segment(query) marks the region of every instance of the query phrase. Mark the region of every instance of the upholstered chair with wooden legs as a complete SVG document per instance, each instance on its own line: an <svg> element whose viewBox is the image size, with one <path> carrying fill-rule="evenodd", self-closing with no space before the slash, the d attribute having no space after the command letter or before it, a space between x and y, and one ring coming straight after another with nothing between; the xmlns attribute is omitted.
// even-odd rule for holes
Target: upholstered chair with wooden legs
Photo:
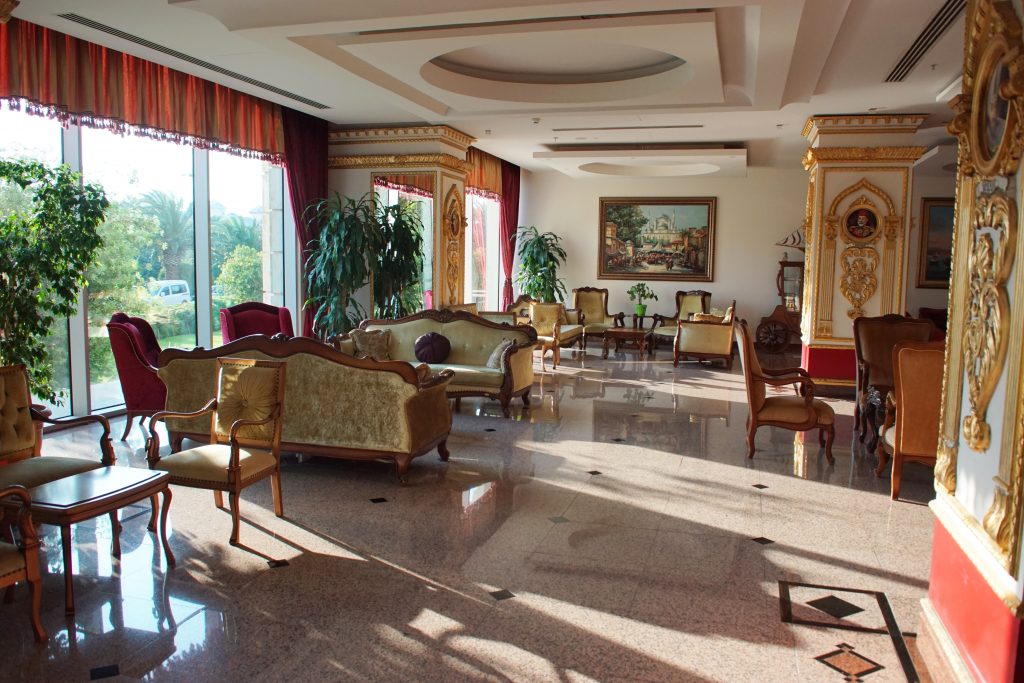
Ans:
<svg viewBox="0 0 1024 683"><path fill-rule="evenodd" d="M48 636L40 620L40 613L42 586L38 550L39 543L36 531L31 519L31 499L26 487L19 485L11 485L0 490L0 499L17 498L20 504L16 512L6 511L7 519L16 514L20 540L16 545L7 530L8 537L0 545L0 587L8 587L9 592L17 582L28 582L31 596L30 614L32 628L37 642L46 642Z"/></svg>
<svg viewBox="0 0 1024 683"><path fill-rule="evenodd" d="M222 491L228 493L232 524L230 543L237 546L240 526L239 497L242 489L267 477L271 478L275 515L283 516L280 480L280 445L283 420L286 363L277 361L218 358L218 395L199 411L184 413L165 411L155 414L150 423L150 436L147 446L150 469L170 472L172 484L213 490L216 507L223 509ZM161 457L159 439L155 427L157 422L170 418L191 418L211 414L210 443ZM169 505L163 505L161 523L165 523Z"/></svg>
<svg viewBox="0 0 1024 683"><path fill-rule="evenodd" d="M855 427L859 430L861 443L870 434L869 450L876 448L879 417L878 411L885 408L881 403L893 386L892 351L897 344L904 341L928 342L936 331L933 321L892 314L875 317L859 317L853 321L853 332L856 363L856 386ZM872 406L868 401L873 395L877 397L878 404Z"/></svg>
<svg viewBox="0 0 1024 683"><path fill-rule="evenodd" d="M749 409L747 441L748 458L752 458L755 450L755 435L759 426L768 425L795 431L818 430L819 444L824 446L826 456L830 463L835 462L831 450L834 439L834 426L835 416L832 407L820 400L814 398L815 386L807 372L803 368L769 369L760 367L751 337L745 322L739 321L734 326L736 340L744 375ZM779 387L792 385L796 391L796 396L768 396L765 388L769 385Z"/></svg>
<svg viewBox="0 0 1024 683"><path fill-rule="evenodd" d="M541 352L542 371L545 367L544 361L547 350L551 350L553 359L552 369L556 369L560 359L560 348L581 342L583 334L583 326L578 324L568 324L567 319L567 312L562 303L540 303L534 302L529 304L530 322L538 334L538 347Z"/></svg>
<svg viewBox="0 0 1024 683"><path fill-rule="evenodd" d="M693 320L678 320L677 325L677 333L674 343L673 364L677 367L680 360L690 357L695 358L699 361L719 359L723 361L727 370L731 370L732 366L734 335L733 328L736 303L734 299L732 303L723 316L702 313L694 314Z"/></svg>
<svg viewBox="0 0 1024 683"><path fill-rule="evenodd" d="M583 325L583 336L582 345L585 349L590 338L603 339L605 332L609 329L615 327L624 327L625 312L610 314L608 310L608 302L609 292L608 288L580 287L572 290L573 294L574 308L580 312Z"/></svg>
<svg viewBox="0 0 1024 683"><path fill-rule="evenodd" d="M937 454L944 360L944 342L900 342L892 350L892 361L894 388L887 396L887 412L877 448L878 464L875 475L881 477L886 465L887 449L892 451L891 497L894 501L899 497L904 462L913 462L934 467Z"/></svg>
<svg viewBox="0 0 1024 683"><path fill-rule="evenodd" d="M652 326L652 343L655 347L659 341L673 343L677 332L677 325L680 320L689 320L691 315L698 313L708 313L710 303L711 293L704 290L696 290L686 291L680 290L675 293L676 311L671 317L654 314Z"/></svg>

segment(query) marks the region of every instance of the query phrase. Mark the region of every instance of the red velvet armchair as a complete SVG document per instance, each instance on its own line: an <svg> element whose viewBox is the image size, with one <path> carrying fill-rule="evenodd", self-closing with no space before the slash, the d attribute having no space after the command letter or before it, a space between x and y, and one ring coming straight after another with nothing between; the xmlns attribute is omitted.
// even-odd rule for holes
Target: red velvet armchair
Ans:
<svg viewBox="0 0 1024 683"><path fill-rule="evenodd" d="M166 388L157 373L156 362L161 349L152 328L144 319L117 312L107 325L108 334L126 405L126 428L120 440L125 441L130 432L135 417L146 417L165 409Z"/></svg>
<svg viewBox="0 0 1024 683"><path fill-rule="evenodd" d="M222 340L224 344L247 335L258 334L272 335L282 333L290 337L294 335L290 311L285 307L279 307L259 302L246 302L230 307L220 309Z"/></svg>

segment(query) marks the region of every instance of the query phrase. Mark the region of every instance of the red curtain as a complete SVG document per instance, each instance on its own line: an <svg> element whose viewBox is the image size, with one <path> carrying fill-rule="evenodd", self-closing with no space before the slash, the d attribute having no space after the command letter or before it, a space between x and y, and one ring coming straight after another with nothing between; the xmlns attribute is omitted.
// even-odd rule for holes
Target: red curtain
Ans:
<svg viewBox="0 0 1024 683"><path fill-rule="evenodd" d="M511 305L513 297L512 270L515 252L518 225L520 190L520 167L501 159L500 239L501 266L505 277L502 293L502 303L501 310L505 310Z"/></svg>
<svg viewBox="0 0 1024 683"><path fill-rule="evenodd" d="M281 106L194 76L15 18L0 26L0 97L12 107L74 123L178 142L200 148L210 148L281 164L284 149Z"/></svg>
<svg viewBox="0 0 1024 683"><path fill-rule="evenodd" d="M295 220L297 237L304 264L306 247L317 235L318 227L310 221L306 209L315 202L328 196L328 126L326 121L282 106L283 136L289 193ZM302 335L313 336L313 311L305 306L306 287L303 267L302 287L300 303L304 306L300 315Z"/></svg>

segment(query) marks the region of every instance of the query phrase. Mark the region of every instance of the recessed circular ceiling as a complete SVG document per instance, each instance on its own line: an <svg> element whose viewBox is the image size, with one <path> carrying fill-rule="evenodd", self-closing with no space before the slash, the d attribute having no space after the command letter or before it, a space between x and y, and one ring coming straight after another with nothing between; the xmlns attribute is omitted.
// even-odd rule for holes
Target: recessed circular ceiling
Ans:
<svg viewBox="0 0 1024 683"><path fill-rule="evenodd" d="M654 165L638 165L627 163L609 163L599 162L587 163L579 166L579 170L590 173L605 175L644 177L665 177L705 175L715 173L721 170L720 166L709 163L660 163L647 161L643 163Z"/></svg>
<svg viewBox="0 0 1024 683"><path fill-rule="evenodd" d="M465 76L499 82L534 84L585 84L627 80L663 73L681 66L686 62L679 57L655 50L636 46L570 41L534 40L514 43L501 43L477 46L453 51L432 59L430 63L443 70Z"/></svg>

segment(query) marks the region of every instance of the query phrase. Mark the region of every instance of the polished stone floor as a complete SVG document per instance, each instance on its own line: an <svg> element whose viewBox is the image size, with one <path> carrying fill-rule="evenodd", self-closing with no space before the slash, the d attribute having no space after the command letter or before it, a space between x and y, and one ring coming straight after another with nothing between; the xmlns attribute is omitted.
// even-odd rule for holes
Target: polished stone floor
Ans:
<svg viewBox="0 0 1024 683"><path fill-rule="evenodd" d="M816 439L762 427L753 461L744 456L746 405L741 373L688 362L674 370L666 350L641 363L628 351L603 361L594 347L585 358L567 352L559 369L538 375L531 408L504 420L496 403L464 399L449 441L451 461L444 465L433 452L414 461L408 486L400 487L388 465L289 456L283 467L284 518L274 517L268 481L244 491L241 548L228 546L229 515L214 508L211 493L176 487L170 515L177 568L168 571L154 536L146 531L147 507L126 509L120 563L109 555L110 527L106 517L74 528L76 618L65 620L59 531L44 526L44 622L52 637L47 645L35 646L28 627L26 589L19 587L0 620L0 651L8 680L152 679L156 680L605 681L844 681L909 680L897 645L913 646L920 600L926 593L931 543L931 473L924 467L908 465L900 502L890 502L888 479L874 477L875 459L854 439L851 401L830 398L838 416L834 466L827 463ZM75 430L46 435L44 453L94 455L94 432ZM120 466L145 467L142 436L136 427L126 443L115 442ZM116 439L124 425L120 418L111 421Z"/></svg>

